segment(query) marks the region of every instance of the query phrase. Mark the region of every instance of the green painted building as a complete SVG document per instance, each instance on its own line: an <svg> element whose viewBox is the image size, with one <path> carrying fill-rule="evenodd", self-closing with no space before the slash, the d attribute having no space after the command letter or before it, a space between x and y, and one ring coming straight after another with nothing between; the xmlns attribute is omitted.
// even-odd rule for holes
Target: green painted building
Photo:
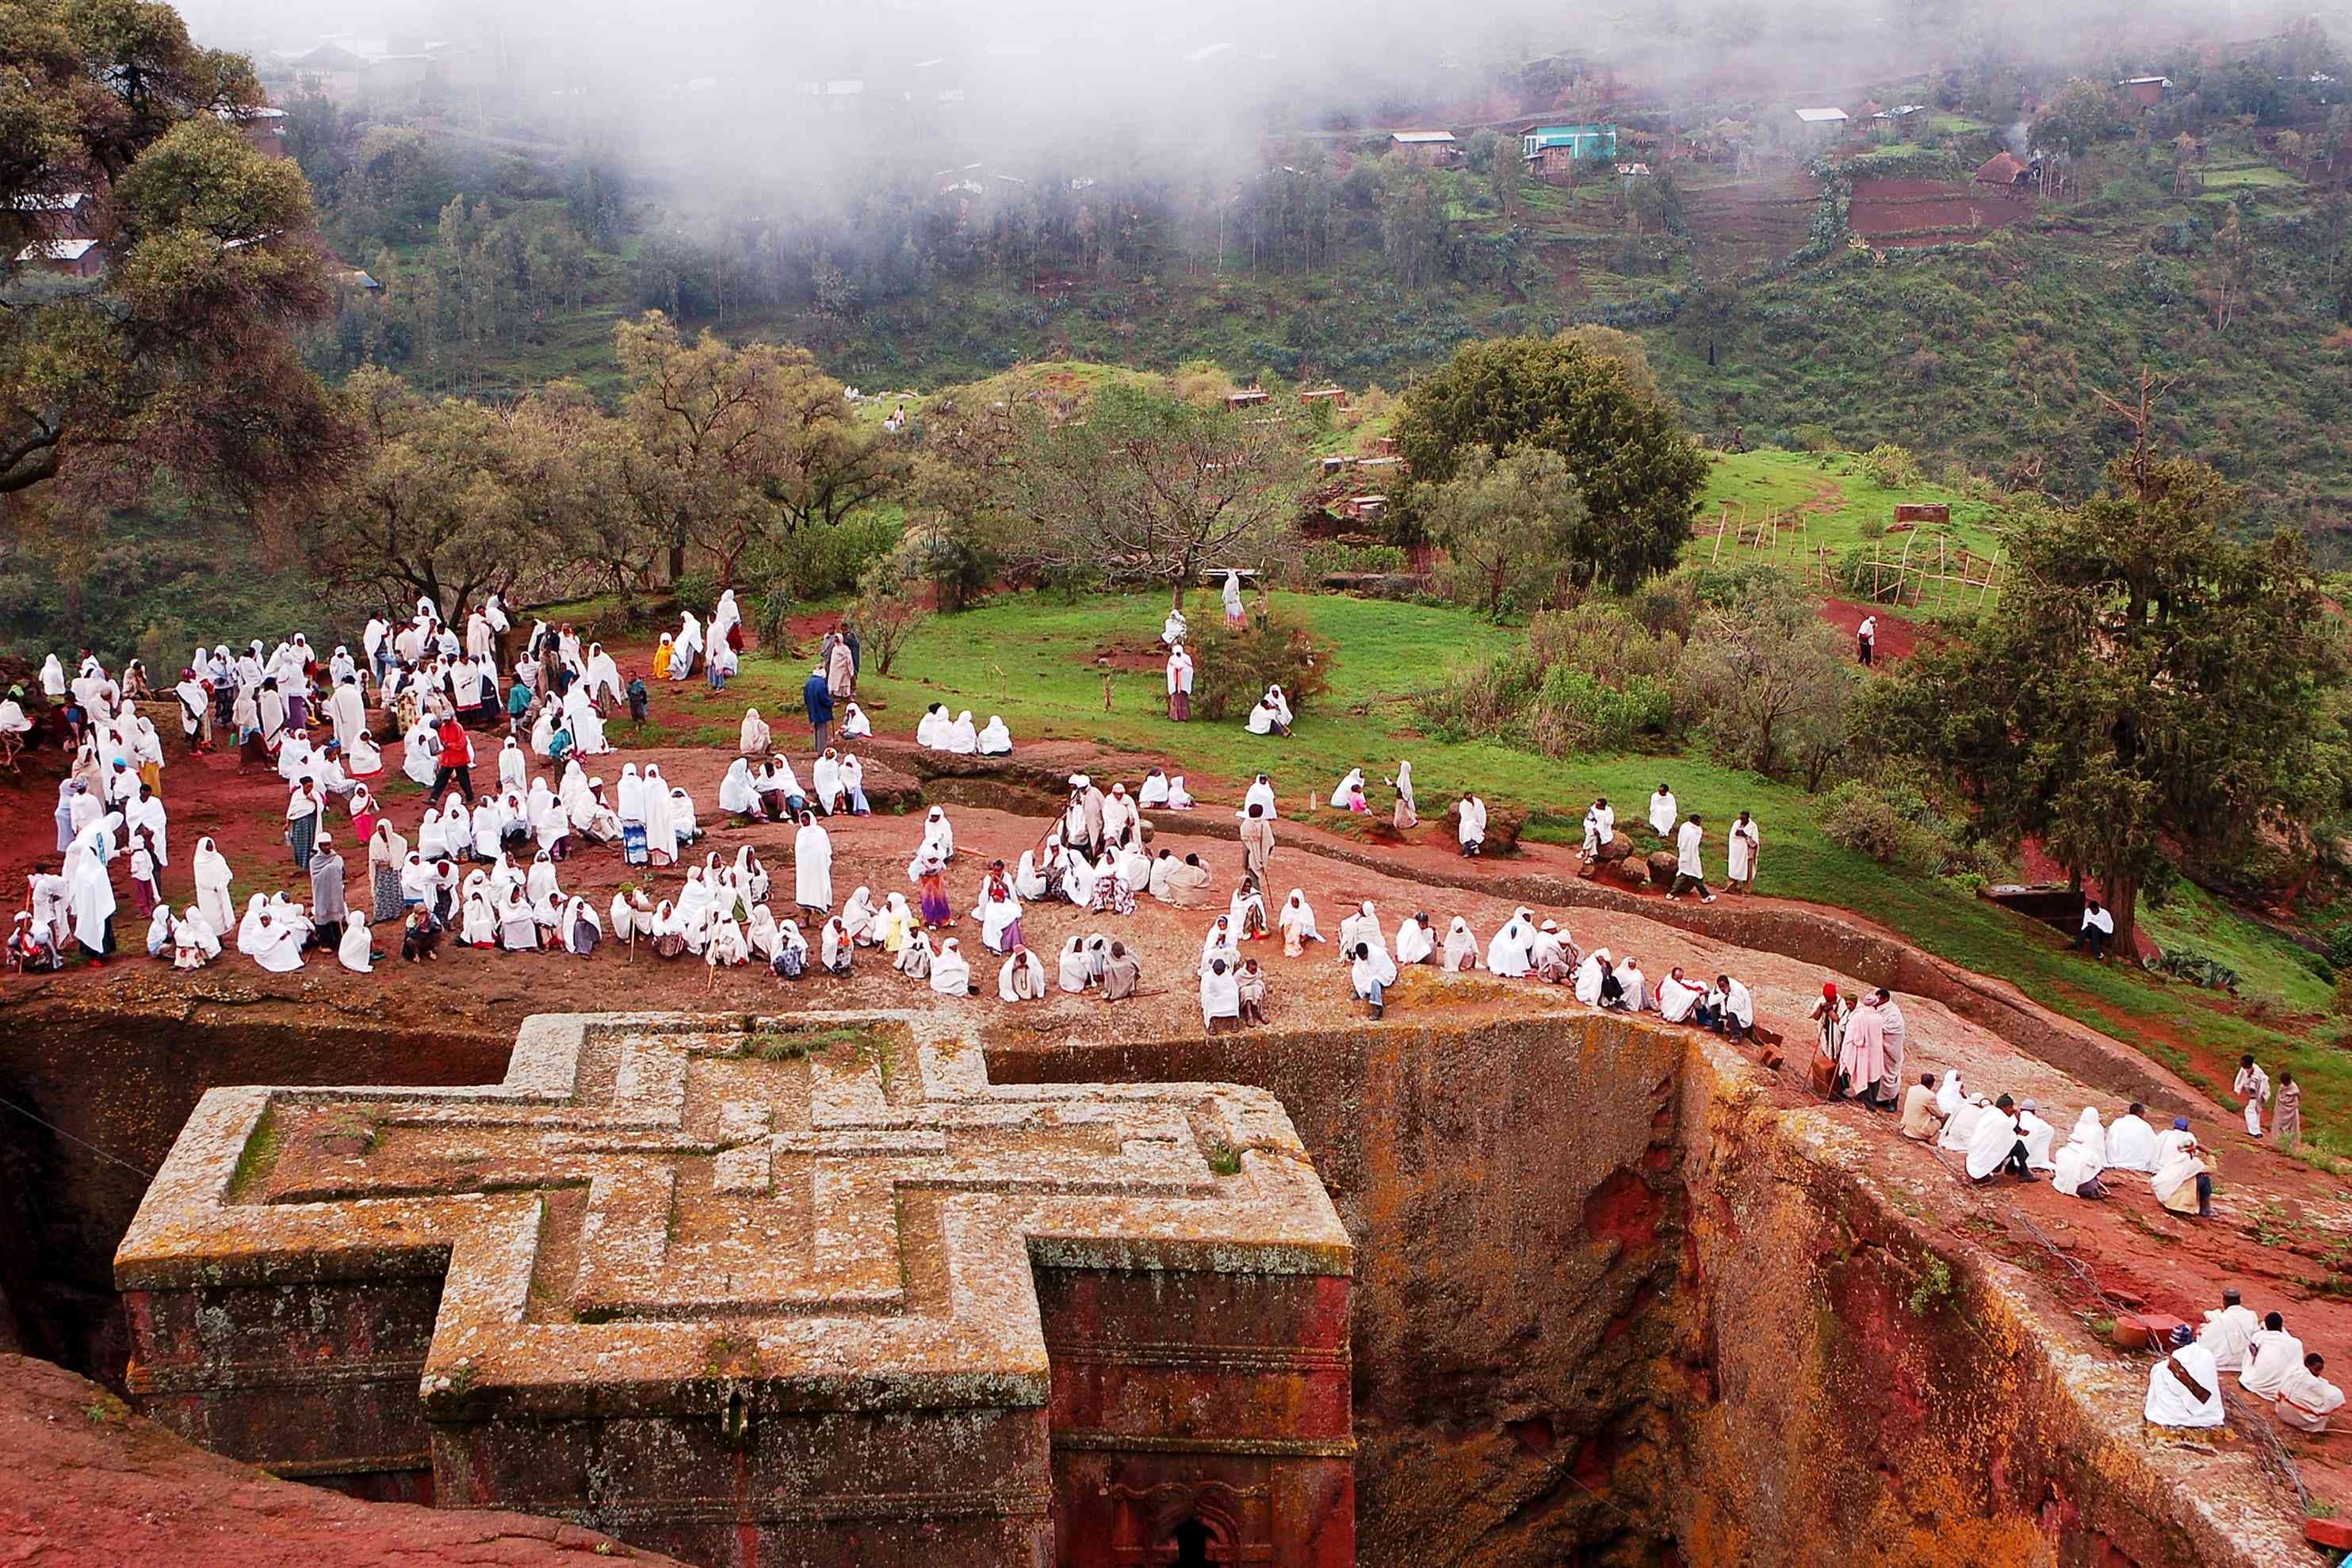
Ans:
<svg viewBox="0 0 2352 1568"><path fill-rule="evenodd" d="M1538 174L1563 167L1576 160L1615 160L1618 149L1618 127L1612 122L1537 127L1522 136L1522 156Z"/></svg>

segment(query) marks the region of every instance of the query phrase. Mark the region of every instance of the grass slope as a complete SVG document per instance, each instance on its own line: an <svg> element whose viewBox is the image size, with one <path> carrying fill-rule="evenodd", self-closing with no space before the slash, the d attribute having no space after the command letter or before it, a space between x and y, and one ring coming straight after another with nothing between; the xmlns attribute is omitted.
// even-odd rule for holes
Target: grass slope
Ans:
<svg viewBox="0 0 2352 1568"><path fill-rule="evenodd" d="M2317 1142L2348 1154L2352 1145L2338 1131L2352 1120L2352 1060L2310 1035L2308 1014L2325 1005L2325 988L2287 942L2189 889L2151 921L2156 929L2240 968L2262 1008L2119 965L2099 968L2066 952L2057 932L2014 917L1942 881L1905 879L1828 840L1815 798L1696 754L1549 759L1488 742L1442 743L1419 735L1406 695L1456 659L1488 656L1512 637L1454 608L1284 594L1276 597L1339 645L1330 694L1281 742L1249 736L1240 723L1169 725L1157 668L1114 673L1108 713L1098 652L1150 647L1165 606L1156 596L1013 595L929 624L901 657L893 677L863 679L882 727L903 734L930 701L1004 718L1018 743L1048 738L1078 739L1168 755L1170 768L1241 778L1265 767L1288 799L1322 792L1354 765L1379 780L1409 757L1422 800L1431 805L1472 784L1488 798L1545 813L1562 830L1597 793L1611 796L1626 818L1663 779L1685 805L1723 820L1745 807L1762 826L1761 891L1850 909L1971 970L2010 980L2042 1005L2116 1035L2221 1089L2237 1053L2250 1049L2303 1080ZM753 656L730 690L771 715L796 715L803 662ZM716 725L703 738L722 744L732 726Z"/></svg>

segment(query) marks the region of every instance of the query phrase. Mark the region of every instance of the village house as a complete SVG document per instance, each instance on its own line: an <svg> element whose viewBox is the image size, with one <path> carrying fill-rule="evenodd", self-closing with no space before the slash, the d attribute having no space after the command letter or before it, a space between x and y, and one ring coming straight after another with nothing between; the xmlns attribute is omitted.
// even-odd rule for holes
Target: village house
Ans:
<svg viewBox="0 0 2352 1568"><path fill-rule="evenodd" d="M94 239L83 237L41 240L20 250L15 258L16 265L57 276L87 279L102 276L106 262L104 248Z"/></svg>
<svg viewBox="0 0 2352 1568"><path fill-rule="evenodd" d="M2169 78L2158 76L2143 76L2125 79L2116 84L2129 102L2143 111L2158 107L2164 102L2173 84Z"/></svg>
<svg viewBox="0 0 2352 1568"><path fill-rule="evenodd" d="M15 204L16 210L26 216L26 226L40 238L55 240L95 237L96 198L91 192L80 191L20 196Z"/></svg>
<svg viewBox="0 0 2352 1568"><path fill-rule="evenodd" d="M1449 164L1460 155L1454 136L1447 131L1414 130L1391 132L1388 151L1397 153L1407 162L1422 166L1435 167Z"/></svg>
<svg viewBox="0 0 2352 1568"><path fill-rule="evenodd" d="M1615 160L1618 154L1618 127L1613 122L1538 126L1521 135L1522 156L1532 173L1539 175L1568 173L1578 160Z"/></svg>
<svg viewBox="0 0 2352 1568"><path fill-rule="evenodd" d="M1845 134L1850 124L1850 116L1843 109L1833 107L1809 107L1793 110L1793 115L1798 123L1797 138L1801 143L1824 144Z"/></svg>

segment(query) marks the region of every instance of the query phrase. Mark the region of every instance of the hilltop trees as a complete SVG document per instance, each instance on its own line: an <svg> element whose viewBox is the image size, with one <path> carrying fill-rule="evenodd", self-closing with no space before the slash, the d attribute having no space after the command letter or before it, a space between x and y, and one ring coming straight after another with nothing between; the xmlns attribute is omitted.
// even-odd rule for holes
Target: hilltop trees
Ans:
<svg viewBox="0 0 2352 1568"><path fill-rule="evenodd" d="M1015 416L1016 437L1000 471L1002 504L1033 531L1019 547L1028 563L1047 575L1092 578L1116 584L1166 584L1176 605L1204 567L1238 561L1262 563L1278 551L1295 508L1298 451L1289 428L1123 384L1098 391L1083 420L1058 421L1034 404L1024 405Z"/></svg>
<svg viewBox="0 0 2352 1568"><path fill-rule="evenodd" d="M2246 848L2264 829L2341 807L2346 791L2327 686L2343 672L2341 643L2300 542L2284 535L2256 546L2231 538L2237 498L2214 469L2190 460L2142 458L2112 464L2108 489L2079 507L2028 513L2008 536L2016 568L1997 616L1963 642L1917 657L1887 705L1887 745L1948 769L1978 807L1979 824L2000 839L2038 838L2074 875L2097 879L2116 916L2117 941L2128 953L2139 888L2171 844L2213 860Z"/></svg>
<svg viewBox="0 0 2352 1568"><path fill-rule="evenodd" d="M1582 500L1587 519L1576 533L1568 574L1576 584L1600 582L1622 592L1673 565L1686 538L1706 464L1662 399L1641 391L1629 367L1575 341L1516 338L1473 342L1409 391L1395 426L1396 438L1414 477L1408 501L1417 519L1475 447L1504 454L1528 446L1558 453Z"/></svg>
<svg viewBox="0 0 2352 1568"><path fill-rule="evenodd" d="M1447 553L1446 584L1454 597L1498 620L1507 609L1532 610L1546 603L1554 584L1591 546L1582 535L1589 518L1565 460L1556 451L1524 446L1500 458L1483 447L1465 455L1454 479L1433 489L1425 505L1427 531Z"/></svg>
<svg viewBox="0 0 2352 1568"><path fill-rule="evenodd" d="M343 460L349 438L324 391L301 365L288 329L328 315L331 302L316 253L300 239L313 224L309 190L293 164L262 157L224 117L262 100L247 61L194 47L176 11L135 0L0 0L0 282L11 294L0 316L0 495L26 495L58 479L124 490L167 467L185 485L249 502L298 487ZM35 215L43 198L108 187L100 224L111 266L100 285L56 287L14 258L40 234Z"/></svg>

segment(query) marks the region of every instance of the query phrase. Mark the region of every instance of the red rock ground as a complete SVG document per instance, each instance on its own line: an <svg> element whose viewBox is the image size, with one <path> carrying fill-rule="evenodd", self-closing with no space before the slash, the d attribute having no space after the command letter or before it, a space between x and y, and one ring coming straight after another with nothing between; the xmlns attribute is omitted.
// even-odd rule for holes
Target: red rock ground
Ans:
<svg viewBox="0 0 2352 1568"><path fill-rule="evenodd" d="M1025 920L1030 945L1049 956L1070 933L1100 931L1128 942L1146 963L1146 994L1113 1018L1096 998L1058 995L1014 1009L999 1003L971 920L957 928L988 994L949 1003L864 956L853 979L784 984L754 969L711 975L698 963L626 962L610 942L592 960L447 951L437 964L351 975L320 954L292 975L268 975L233 953L187 977L145 959L7 983L16 1001L43 992L236 1000L275 998L393 1026L509 1028L529 1012L614 1007L771 1008L935 1005L958 1009L982 1038L1049 1037L1075 1047L1198 1028L1192 973L1212 910L1174 910L1145 899L1130 920L1034 906ZM2160 1211L2143 1180L2117 1177L2115 1200L2100 1205L2059 1197L2047 1184L1971 1188L1934 1151L1901 1141L1889 1120L1844 1104L1831 1113L1870 1150L1873 1167L1953 1232L2031 1267L2085 1324L2142 1304L2194 1321L2232 1282L2257 1310L2282 1310L2307 1343L2352 1371L2352 1188L2248 1138L2225 1106L2200 1113L2196 1131L2221 1152L2216 1219L2183 1222ZM1514 860L1463 862L1434 817L1404 845L1372 847L1289 819L1307 801L1288 785L1272 889L1305 889L1328 938L1355 901L1372 900L1388 931L1410 910L1427 908L1441 931L1453 914L1466 915L1484 942L1514 907L1487 885L1504 877L1573 873L1572 852L1534 844ZM1622 910L1553 910L1580 943L1638 955L1654 981L1675 962L1700 974L1728 968L1753 986L1761 1020L1790 1038L1789 1065L1763 1081L1790 1105L1811 1101L1801 1078L1811 1038L1802 1016L1826 973L1851 987L1855 977ZM165 886L181 901L189 898L187 858L201 833L218 839L247 889L274 886L291 870L279 838L282 792L273 774L239 775L232 756L177 759L165 774L174 858ZM2111 1119L2122 1105L1930 999L1906 996L1911 1071L1957 1068L1972 1089L2035 1097L2061 1136L2085 1102ZM613 778L623 761L655 761L694 795L711 836L696 852L752 845L790 898L787 827L719 824L714 792L729 753L716 746L605 757L597 770ZM1328 943L1291 961L1270 941L1253 947L1272 975L1272 1022L1289 1027L1360 1018ZM1394 994L1391 1017L1576 1007L1562 989L1411 972ZM912 816L834 821L835 889L908 890L905 868L920 834ZM950 806L960 851L950 885L961 913L988 858L1012 859L1043 837L1044 819L992 807ZM1239 869L1238 846L1203 831L1231 819L1238 787L1195 775L1201 810L1189 821L1163 816L1160 843L1199 853L1214 872L1217 910ZM50 849L53 773L0 787L7 821L0 873L13 876ZM2284 1436L2317 1493L2352 1502L2352 1438ZM656 691L656 717L681 731L736 721L741 705L697 683ZM1140 767L1078 742L1025 745L1014 761L1131 777ZM615 850L593 850L568 863L562 879L604 903L625 875ZM1783 900L1727 898L1710 912L1776 910L1883 935L1864 919ZM399 826L412 834L423 800L404 780L387 788ZM906 741L887 738L868 752L885 763L912 758ZM2199 1089L2150 1068L2186 1103L2211 1105ZM913 717L876 711L877 723L901 733ZM657 897L675 891L683 871L659 875ZM388 748L386 779L398 781L398 747ZM1337 857L1375 855L1378 870Z"/></svg>
<svg viewBox="0 0 2352 1568"><path fill-rule="evenodd" d="M134 1415L100 1386L47 1363L10 1355L0 1361L0 1561L47 1565L319 1568L321 1564L440 1563L477 1568L582 1568L597 1561L672 1565L674 1560L632 1549L598 1533L548 1521L496 1511L445 1511L407 1504L362 1502L320 1489L276 1479L253 1468L211 1455Z"/></svg>
<svg viewBox="0 0 2352 1568"><path fill-rule="evenodd" d="M1856 637L1862 619L1874 614L1877 618L1874 653L1877 661L1895 661L1910 657L1916 649L1921 635L1917 625L1881 607L1842 599L1827 598L1821 601L1822 618L1851 639Z"/></svg>

